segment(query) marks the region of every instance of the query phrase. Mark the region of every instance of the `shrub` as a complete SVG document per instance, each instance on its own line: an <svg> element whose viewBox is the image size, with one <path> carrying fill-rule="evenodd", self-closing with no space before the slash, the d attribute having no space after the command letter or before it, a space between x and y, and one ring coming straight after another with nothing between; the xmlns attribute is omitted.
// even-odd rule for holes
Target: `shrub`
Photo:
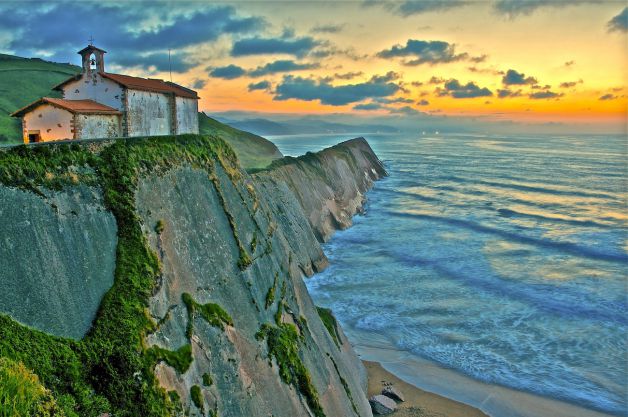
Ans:
<svg viewBox="0 0 628 417"><path fill-rule="evenodd" d="M204 413L204 402L202 394L201 389L198 385L191 386L190 393L192 401L199 410L203 413Z"/></svg>

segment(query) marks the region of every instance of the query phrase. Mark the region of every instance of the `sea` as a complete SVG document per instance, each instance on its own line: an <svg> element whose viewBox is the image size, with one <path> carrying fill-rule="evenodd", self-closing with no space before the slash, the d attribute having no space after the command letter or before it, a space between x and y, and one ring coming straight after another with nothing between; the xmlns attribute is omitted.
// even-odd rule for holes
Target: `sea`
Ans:
<svg viewBox="0 0 628 417"><path fill-rule="evenodd" d="M367 193L366 214L354 217L354 227L337 233L323 247L331 262L327 270L305 281L316 304L331 308L362 358L379 361L389 370L417 386L473 405L496 417L628 415L627 294L628 276L628 139L624 136L481 135L420 132L413 134L363 134L390 173ZM296 156L330 146L356 135L301 135L269 137L285 155Z"/></svg>

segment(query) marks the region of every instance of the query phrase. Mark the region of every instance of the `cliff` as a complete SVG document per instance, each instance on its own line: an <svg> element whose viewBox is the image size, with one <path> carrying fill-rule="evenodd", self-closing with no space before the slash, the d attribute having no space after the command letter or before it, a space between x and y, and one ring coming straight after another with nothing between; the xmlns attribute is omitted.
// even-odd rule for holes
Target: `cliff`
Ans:
<svg viewBox="0 0 628 417"><path fill-rule="evenodd" d="M386 172L364 139L349 141L319 153L276 161L270 168L250 176L240 166L233 150L218 137L185 136L19 147L0 152L0 275L4 290L0 302L0 356L25 364L50 391L65 415L96 416L107 411L114 416L205 415L218 416L369 416L365 371L330 312L314 307L302 279L327 264L318 241L328 238L335 229L349 226L352 215L360 209L366 189Z"/></svg>

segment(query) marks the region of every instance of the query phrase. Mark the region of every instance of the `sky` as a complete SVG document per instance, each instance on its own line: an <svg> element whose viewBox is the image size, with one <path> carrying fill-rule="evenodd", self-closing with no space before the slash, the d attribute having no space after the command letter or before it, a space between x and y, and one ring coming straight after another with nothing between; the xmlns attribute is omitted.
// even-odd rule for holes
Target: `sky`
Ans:
<svg viewBox="0 0 628 417"><path fill-rule="evenodd" d="M104 1L8 2L0 0L0 52L79 64L77 52L93 37L95 45L106 50L106 71L146 77L170 79L170 68L174 82L196 89L201 97L199 108L210 114L236 110L249 113L337 115L360 118L403 118L410 121L443 118L450 121L473 120L506 125L561 127L573 131L626 133L628 105L628 4L624 1L582 0L418 0L304 1L160 2L110 2Z"/></svg>

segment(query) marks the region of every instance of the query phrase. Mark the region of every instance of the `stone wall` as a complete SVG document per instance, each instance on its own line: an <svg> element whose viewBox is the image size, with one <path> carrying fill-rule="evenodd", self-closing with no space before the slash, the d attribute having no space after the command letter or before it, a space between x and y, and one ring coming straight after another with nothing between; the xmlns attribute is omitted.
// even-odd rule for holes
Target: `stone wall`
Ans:
<svg viewBox="0 0 628 417"><path fill-rule="evenodd" d="M177 134L191 133L198 134L199 132L198 103L197 99L186 98L177 96L175 97L176 108Z"/></svg>
<svg viewBox="0 0 628 417"><path fill-rule="evenodd" d="M128 89L126 92L126 98L128 105L126 116L126 120L129 137L146 136L153 136L168 135L172 133L173 113L171 96L165 94L152 92Z"/></svg>
<svg viewBox="0 0 628 417"><path fill-rule="evenodd" d="M121 115L79 114L75 116L75 127L77 139L108 138L116 138L121 136Z"/></svg>

